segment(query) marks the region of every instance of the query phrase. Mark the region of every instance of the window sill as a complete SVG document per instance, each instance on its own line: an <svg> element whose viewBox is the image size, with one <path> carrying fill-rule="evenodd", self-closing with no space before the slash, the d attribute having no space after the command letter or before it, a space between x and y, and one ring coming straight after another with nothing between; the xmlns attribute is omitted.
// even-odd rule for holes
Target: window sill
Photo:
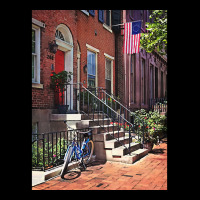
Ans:
<svg viewBox="0 0 200 200"><path fill-rule="evenodd" d="M112 33L112 31L110 27L104 23L103 26L105 29Z"/></svg>
<svg viewBox="0 0 200 200"><path fill-rule="evenodd" d="M43 84L36 83L32 83L32 88L43 89Z"/></svg>

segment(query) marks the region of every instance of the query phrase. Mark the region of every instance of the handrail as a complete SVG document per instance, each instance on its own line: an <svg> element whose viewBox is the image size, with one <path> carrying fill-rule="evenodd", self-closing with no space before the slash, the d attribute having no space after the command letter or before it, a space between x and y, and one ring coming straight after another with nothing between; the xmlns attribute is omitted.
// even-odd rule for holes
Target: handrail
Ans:
<svg viewBox="0 0 200 200"><path fill-rule="evenodd" d="M102 90L105 94L111 98L121 106L127 110L130 114L130 115L134 115L134 117L137 117L140 121L141 119L139 117L134 114L135 113L131 111L122 104L117 100L106 92L103 88L102 86L101 88Z"/></svg>
<svg viewBox="0 0 200 200"><path fill-rule="evenodd" d="M70 95L70 109L71 107L72 95L71 91L73 90L73 91L77 90L77 92L72 94L75 95L73 94L79 95L75 97L79 102L79 104L77 104L77 110L79 105L79 111L84 113L88 115L93 121L94 119L94 112L98 112L98 114L101 112L103 113L103 124L100 123L99 118L99 114L98 117L98 123L101 128L108 129L108 133L115 139L127 148L119 139L119 132L120 128L129 128L125 130L127 130L129 134L128 133L129 151L130 154L130 143L132 143L132 137L137 138L135 139L140 140L140 142L144 143L144 128L143 126L143 139L139 132L134 132L134 130L139 130L137 129L136 129L138 124L135 123L141 123L142 121L144 127L144 121L144 120L141 119L132 112L104 90L102 87L94 88L87 88L83 86L83 83L79 82L75 83L71 83L73 84L68 83L64 85L69 85ZM113 128L112 133L109 132L109 125L105 127L104 126L104 116L105 114L110 118L113 120ZM93 103L92 107L93 118L88 114L92 112L88 110L86 112L84 109L85 104L89 110L89 104L90 106L92 102ZM113 99L116 103L115 106L115 110L117 103L120 107L120 113L113 109ZM114 125L117 122L118 129L117 127L118 132L118 136L116 138L114 135L114 130L116 125ZM111 104L112 105L108 105L107 97L109 97L112 99ZM133 117L133 123L130 121L131 117L132 115ZM137 122L134 121L135 117L138 119ZM76 88L71 88L74 84ZM83 91L83 96L81 96L81 91ZM135 134L133 136L131 132ZM94 92L89 90L94 90ZM85 99L85 96L87 100L83 100ZM68 90L68 87L65 89ZM92 100L89 99L92 97ZM95 109L94 107L93 105L95 105Z"/></svg>
<svg viewBox="0 0 200 200"><path fill-rule="evenodd" d="M122 120L126 120L125 121L133 126L133 124L125 119L125 118L118 114L118 113L105 103L104 104L104 100L103 102L100 98L97 97L91 92L86 88L84 87L82 83L81 83L83 88L91 94L102 103L107 106L110 110L122 118L124 119Z"/></svg>

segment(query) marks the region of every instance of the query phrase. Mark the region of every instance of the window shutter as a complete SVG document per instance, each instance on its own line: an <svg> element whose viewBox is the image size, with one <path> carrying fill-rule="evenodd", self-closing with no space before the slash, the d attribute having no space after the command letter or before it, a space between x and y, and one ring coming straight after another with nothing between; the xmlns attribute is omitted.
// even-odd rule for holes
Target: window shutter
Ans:
<svg viewBox="0 0 200 200"><path fill-rule="evenodd" d="M95 14L95 10L89 10L89 12L93 17Z"/></svg>
<svg viewBox="0 0 200 200"><path fill-rule="evenodd" d="M104 21L104 17L103 13L104 15L104 10L99 10L98 12L99 16L98 14L99 21L103 23Z"/></svg>

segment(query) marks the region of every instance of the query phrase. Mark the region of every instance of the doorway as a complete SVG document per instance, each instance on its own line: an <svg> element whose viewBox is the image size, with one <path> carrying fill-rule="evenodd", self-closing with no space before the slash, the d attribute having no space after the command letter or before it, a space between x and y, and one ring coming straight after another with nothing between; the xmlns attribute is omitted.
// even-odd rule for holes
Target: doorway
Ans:
<svg viewBox="0 0 200 200"><path fill-rule="evenodd" d="M60 50L57 50L56 54L55 55L55 73L57 74L62 71L64 70L64 52ZM60 90L56 92L55 95L55 105L64 105L64 91L60 91Z"/></svg>
<svg viewBox="0 0 200 200"><path fill-rule="evenodd" d="M73 40L71 32L67 26L63 24L59 24L57 27L55 35L56 43L58 45L58 49L55 56L55 72L57 73L64 70L73 73ZM63 102L69 105L69 110L73 110L73 90L70 90L69 85L67 91L64 91L64 98ZM70 83L73 84L73 74ZM62 95L62 94L63 93L59 94Z"/></svg>

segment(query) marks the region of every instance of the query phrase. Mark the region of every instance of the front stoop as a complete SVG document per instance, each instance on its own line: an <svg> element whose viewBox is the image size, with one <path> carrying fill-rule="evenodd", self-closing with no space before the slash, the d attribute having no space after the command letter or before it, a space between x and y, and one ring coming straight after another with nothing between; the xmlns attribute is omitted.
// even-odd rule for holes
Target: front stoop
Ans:
<svg viewBox="0 0 200 200"><path fill-rule="evenodd" d="M128 150L129 148L129 144L125 144L125 145L114 148L106 149L106 152L107 160L112 161L121 162L129 164L131 164L135 162L141 158L148 154L148 149L141 149L140 146L142 146L138 143L130 143L130 155Z"/></svg>
<svg viewBox="0 0 200 200"><path fill-rule="evenodd" d="M94 152L96 156L97 160L103 160L121 162L129 164L131 164L148 154L148 150L147 149L143 149L141 148L141 144L131 141L130 146L130 155L129 152L129 138L125 133L124 131L120 130L118 130L118 126L109 125L110 123L110 119L106 118L103 125L102 114L99 120L101 117L100 124L101 126L98 125L98 114L94 114L94 121L86 119L85 117L81 117L82 121L82 126L85 122L85 126L89 124L89 127L93 129ZM119 136L119 140L118 142L118 138Z"/></svg>

